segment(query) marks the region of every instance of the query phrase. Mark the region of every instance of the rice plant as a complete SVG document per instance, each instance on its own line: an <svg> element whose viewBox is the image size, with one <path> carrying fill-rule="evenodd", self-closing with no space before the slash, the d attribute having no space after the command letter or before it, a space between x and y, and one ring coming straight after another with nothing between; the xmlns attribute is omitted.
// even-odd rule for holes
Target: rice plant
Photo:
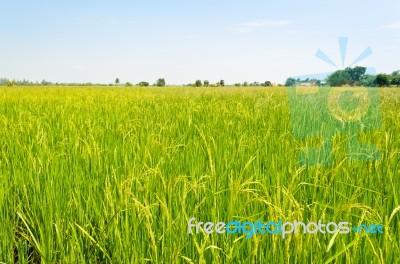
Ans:
<svg viewBox="0 0 400 264"><path fill-rule="evenodd" d="M371 162L347 160L344 135L336 135L333 141L333 166L300 166L297 154L307 146L318 144L319 139L299 140L292 136L287 91L283 88L115 88L5 87L0 89L0 239L0 262L9 263L400 263L400 142L397 137L400 132L400 91L396 89L380 89L383 128L361 134L361 139L376 144L383 152L380 160ZM248 240L245 235L207 234L203 230L198 234L188 234L187 222L192 217L205 222L254 221L308 221L322 220L327 222L378 223L384 226L384 235L348 234L292 234L285 239L271 235L257 235Z"/></svg>

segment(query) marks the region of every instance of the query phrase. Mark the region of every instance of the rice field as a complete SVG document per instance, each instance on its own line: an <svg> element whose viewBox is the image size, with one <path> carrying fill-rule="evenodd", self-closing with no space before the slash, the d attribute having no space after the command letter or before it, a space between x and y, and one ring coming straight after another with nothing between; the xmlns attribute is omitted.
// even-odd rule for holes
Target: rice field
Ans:
<svg viewBox="0 0 400 264"><path fill-rule="evenodd" d="M52 87L1 87L0 93L0 262L9 263L400 263L400 89L380 89L382 120L382 129L361 133L361 138L380 147L382 158L374 162L355 162L347 159L344 135L336 135L333 141L333 165L329 167L301 166L298 161L298 153L307 146L318 143L318 139L300 140L292 136L287 90L283 88L200 88ZM188 234L188 220L192 217L205 222L254 221L316 221L379 224L384 225L384 234L293 234L284 239L273 235L256 235L249 239L243 234Z"/></svg>

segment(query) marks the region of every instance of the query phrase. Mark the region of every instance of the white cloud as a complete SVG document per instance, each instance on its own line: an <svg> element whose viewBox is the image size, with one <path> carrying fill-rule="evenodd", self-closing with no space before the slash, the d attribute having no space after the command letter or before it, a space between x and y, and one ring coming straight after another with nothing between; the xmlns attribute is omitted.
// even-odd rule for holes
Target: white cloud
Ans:
<svg viewBox="0 0 400 264"><path fill-rule="evenodd" d="M257 28L264 27L278 27L288 25L292 23L291 21L285 20L257 20L259 21L255 21L239 24L232 28L232 31L236 33L246 33L255 31Z"/></svg>
<svg viewBox="0 0 400 264"><path fill-rule="evenodd" d="M400 22L396 22L398 23L394 23L383 26L383 28L388 29L400 29Z"/></svg>

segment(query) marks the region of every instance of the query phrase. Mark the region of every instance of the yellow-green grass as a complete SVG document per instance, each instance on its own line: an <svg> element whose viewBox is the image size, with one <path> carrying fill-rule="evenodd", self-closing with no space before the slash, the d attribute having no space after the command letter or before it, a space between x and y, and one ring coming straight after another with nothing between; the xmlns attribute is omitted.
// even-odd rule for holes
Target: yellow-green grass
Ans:
<svg viewBox="0 0 400 264"><path fill-rule="evenodd" d="M382 158L375 162L357 162L346 159L345 136L339 135L334 138L334 162L332 167L300 167L297 154L307 146L318 143L318 139L299 140L292 137L286 88L181 88L33 87L0 88L0 262L14 263L177 263L400 263L400 214L395 211L400 205L400 89L384 89L380 90L383 125L380 130L360 133L362 140L377 145L382 151ZM248 240L243 235L187 234L187 222L193 216L199 221L226 222L237 219L241 221L311 221L364 223L369 224L378 223L384 226L384 235L347 234L334 236L330 234L305 234L290 235L285 239L275 235L258 235Z"/></svg>

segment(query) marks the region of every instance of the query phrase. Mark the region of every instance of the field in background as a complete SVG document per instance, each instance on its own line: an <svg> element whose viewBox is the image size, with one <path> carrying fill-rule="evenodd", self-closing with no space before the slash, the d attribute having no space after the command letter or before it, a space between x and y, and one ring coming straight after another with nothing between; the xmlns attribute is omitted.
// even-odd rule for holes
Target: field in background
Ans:
<svg viewBox="0 0 400 264"><path fill-rule="evenodd" d="M383 158L377 162L353 162L346 159L345 137L339 135L334 138L334 163L332 167L299 167L297 156L300 150L318 140L294 140L291 131L288 99L285 88L97 88L18 88L0 88L0 262L87 263L295 263L400 263L400 214L394 210L400 205L400 89L382 89L380 94L383 119L383 129L361 134L363 139L380 147ZM279 236L257 235L250 239L237 235L188 235L186 221L195 216L198 221L227 222L237 219L241 221L312 221L364 223L378 223L384 225L384 235L338 235L334 240L332 235L290 235L284 240Z"/></svg>

